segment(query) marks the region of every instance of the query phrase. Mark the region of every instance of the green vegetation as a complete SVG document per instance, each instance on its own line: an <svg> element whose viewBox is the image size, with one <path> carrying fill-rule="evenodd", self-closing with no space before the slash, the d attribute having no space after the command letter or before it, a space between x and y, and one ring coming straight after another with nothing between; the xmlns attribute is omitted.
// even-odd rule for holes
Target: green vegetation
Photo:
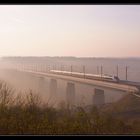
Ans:
<svg viewBox="0 0 140 140"><path fill-rule="evenodd" d="M31 90L28 94L23 95L23 94L14 95L14 91L10 88L3 82L1 82L0 87L0 134L31 134L35 135L44 134L51 135L62 134L66 135L67 134L119 134L140 134L140 123L138 120L134 120L133 123L129 124L122 118L118 118L112 115L111 111L102 111L95 106L91 107L88 111L84 108L80 107L76 107L71 109L63 102L61 102L58 109L50 107L45 104L41 102L41 98L38 94L33 94Z"/></svg>

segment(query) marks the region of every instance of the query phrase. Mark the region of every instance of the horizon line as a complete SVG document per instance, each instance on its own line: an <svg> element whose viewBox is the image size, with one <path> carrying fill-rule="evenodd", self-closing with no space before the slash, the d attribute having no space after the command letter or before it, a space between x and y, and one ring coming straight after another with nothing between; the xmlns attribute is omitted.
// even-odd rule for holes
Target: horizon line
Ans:
<svg viewBox="0 0 140 140"><path fill-rule="evenodd" d="M56 57L59 58L57 57L61 58L63 57L64 58L140 58L140 56L125 56L117 57L111 56L113 57L109 56L0 56L0 58L4 58L13 57L25 57L23 58L32 57L50 57L54 58Z"/></svg>

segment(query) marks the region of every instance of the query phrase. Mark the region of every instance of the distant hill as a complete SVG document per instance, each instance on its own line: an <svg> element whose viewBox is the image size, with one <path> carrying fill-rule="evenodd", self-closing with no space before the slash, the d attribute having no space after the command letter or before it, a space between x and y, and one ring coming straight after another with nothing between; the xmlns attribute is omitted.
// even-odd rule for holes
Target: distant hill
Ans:
<svg viewBox="0 0 140 140"><path fill-rule="evenodd" d="M4 60L27 60L38 59L42 60L43 59L61 59L65 60L63 59L68 60L76 60L74 59L79 60L77 59L84 60L82 59L87 60L92 60L94 59L105 60L103 59L110 60L124 59L131 60L140 60L140 57L82 57L68 56L6 56L1 58Z"/></svg>

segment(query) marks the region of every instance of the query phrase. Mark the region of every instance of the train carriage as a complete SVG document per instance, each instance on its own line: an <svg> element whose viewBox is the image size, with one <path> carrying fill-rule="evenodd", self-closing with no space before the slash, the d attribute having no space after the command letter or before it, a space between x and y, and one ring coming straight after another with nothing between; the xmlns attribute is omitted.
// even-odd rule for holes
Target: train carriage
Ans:
<svg viewBox="0 0 140 140"><path fill-rule="evenodd" d="M119 82L119 78L116 76L109 75L103 74L103 75L89 74L82 73L76 72L64 71L54 70L50 70L50 73L56 74L60 74L63 75L76 77L81 78L91 79L94 80L98 80L112 82Z"/></svg>

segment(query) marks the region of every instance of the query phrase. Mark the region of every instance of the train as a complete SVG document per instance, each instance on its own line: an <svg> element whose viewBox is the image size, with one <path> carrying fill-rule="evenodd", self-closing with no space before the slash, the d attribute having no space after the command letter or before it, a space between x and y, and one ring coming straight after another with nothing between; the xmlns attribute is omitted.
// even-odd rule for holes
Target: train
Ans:
<svg viewBox="0 0 140 140"><path fill-rule="evenodd" d="M86 73L74 72L66 71L54 70L50 70L50 73L54 74L58 74L67 76L71 76L75 77L88 79L97 80L103 81L114 82L118 82L121 80L116 76L109 75L105 74L101 74L103 75L99 74L98 75L96 74L90 74Z"/></svg>

